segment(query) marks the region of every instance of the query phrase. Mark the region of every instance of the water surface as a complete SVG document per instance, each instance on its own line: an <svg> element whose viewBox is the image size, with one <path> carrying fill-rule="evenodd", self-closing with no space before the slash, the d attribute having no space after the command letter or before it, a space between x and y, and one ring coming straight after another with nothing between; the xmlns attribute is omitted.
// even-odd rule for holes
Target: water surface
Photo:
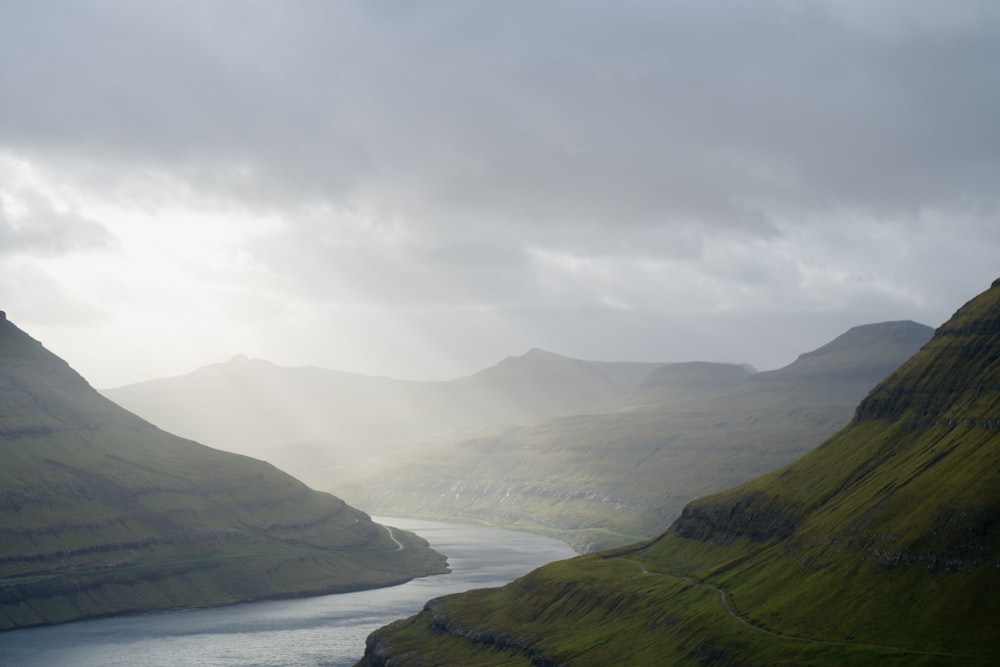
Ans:
<svg viewBox="0 0 1000 667"><path fill-rule="evenodd" d="M351 666L363 655L365 638L373 630L392 621L417 613L428 599L473 588L502 585L543 564L575 555L571 548L559 541L539 535L493 528L408 519L376 517L379 522L416 532L429 541L432 547L447 556L452 574L421 578L397 587L300 599L257 602L218 608L166 612L88 621L0 633L0 665L34 667L57 665L88 667L108 666L153 667L180 665L285 666L298 665Z"/></svg>

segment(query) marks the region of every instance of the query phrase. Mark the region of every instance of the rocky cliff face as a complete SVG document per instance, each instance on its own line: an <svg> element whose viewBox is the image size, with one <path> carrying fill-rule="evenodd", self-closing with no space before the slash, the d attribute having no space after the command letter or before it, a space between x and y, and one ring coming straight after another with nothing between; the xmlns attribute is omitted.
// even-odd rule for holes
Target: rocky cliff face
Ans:
<svg viewBox="0 0 1000 667"><path fill-rule="evenodd" d="M689 504L672 526L672 530L685 539L714 542L723 545L728 545L738 538L746 537L755 542L765 542L774 538L782 539L792 536L801 521L804 509L800 504L789 503L759 491L752 491L732 501L719 502L701 501Z"/></svg>

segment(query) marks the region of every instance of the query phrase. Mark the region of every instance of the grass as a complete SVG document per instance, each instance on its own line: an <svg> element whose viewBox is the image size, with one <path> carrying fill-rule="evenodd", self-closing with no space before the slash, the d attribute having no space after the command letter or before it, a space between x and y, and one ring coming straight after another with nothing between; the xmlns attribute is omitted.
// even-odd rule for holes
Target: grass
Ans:
<svg viewBox="0 0 1000 667"><path fill-rule="evenodd" d="M553 664L592 665L622 664L721 665L990 665L990 657L916 652L907 648L799 637L775 637L731 617L714 589L674 577L642 573L632 562L586 556L544 567L506 587L445 597L435 602L436 609L383 628L375 636L393 647L393 655L409 654L432 664L529 664L528 657L543 657ZM478 642L461 636L461 632L478 633ZM522 648L497 651L497 644ZM443 634L442 624L452 624Z"/></svg>
<svg viewBox="0 0 1000 667"><path fill-rule="evenodd" d="M1000 661L1000 598L995 595L1000 579L1000 426L987 416L1000 414L1000 282L961 309L928 345L870 393L850 425L796 462L737 487L692 502L667 533L647 543L551 564L502 588L468 593L436 600L400 634L392 625L376 633L376 644L432 663L449 664L446 648L465 640L463 651L489 657L492 644L518 646L523 655L545 656L549 664L794 665L992 665Z"/></svg>
<svg viewBox="0 0 1000 667"><path fill-rule="evenodd" d="M526 527L566 540L580 551L617 546L661 533L694 498L740 484L797 459L848 423L863 395L928 339L930 329L913 323L888 323L858 328L779 371L759 373L729 389L722 385L718 392L684 392L672 386L667 403L649 403L657 391L636 393L636 403L616 411L555 417L470 435L440 436L384 461L359 477L356 470L343 471L335 484L354 503L378 513L483 522L510 527Z"/></svg>
<svg viewBox="0 0 1000 667"><path fill-rule="evenodd" d="M416 537L397 530L403 549L366 515L328 494L314 491L263 461L215 450L161 431L99 396L78 374L8 322L0 322L0 541L0 630L88 617L178 607L216 605L261 598L306 595L387 585L446 570L444 559Z"/></svg>

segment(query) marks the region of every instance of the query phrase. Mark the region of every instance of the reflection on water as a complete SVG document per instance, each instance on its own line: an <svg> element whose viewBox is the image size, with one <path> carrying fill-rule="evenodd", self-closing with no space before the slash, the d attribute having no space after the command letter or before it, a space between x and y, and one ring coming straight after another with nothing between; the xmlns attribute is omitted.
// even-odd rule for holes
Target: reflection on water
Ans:
<svg viewBox="0 0 1000 667"><path fill-rule="evenodd" d="M323 665L330 666L353 665L363 654L365 637L377 627L418 612L429 598L475 588L502 585L543 564L575 555L566 544L543 536L491 528L407 519L376 517L379 522L414 531L429 541L432 547L448 556L451 574L418 579L397 587L293 600L256 602L228 607L148 614L0 633L0 665L43 667L54 665L153 667L171 665Z"/></svg>

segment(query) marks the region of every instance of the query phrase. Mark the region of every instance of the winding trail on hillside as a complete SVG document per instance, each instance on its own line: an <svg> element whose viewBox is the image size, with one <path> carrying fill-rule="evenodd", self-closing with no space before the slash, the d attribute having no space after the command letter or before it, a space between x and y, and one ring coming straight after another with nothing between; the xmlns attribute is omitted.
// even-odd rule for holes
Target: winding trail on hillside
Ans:
<svg viewBox="0 0 1000 667"><path fill-rule="evenodd" d="M723 589L690 577L680 576L649 570L641 561L630 558L618 557L614 559L630 562L637 566L642 574L665 577L711 590L719 594L720 603L729 617L741 624L755 631L778 639L832 646L879 649L901 652L907 654L986 660L996 659L996 656L977 654L968 654L921 650L898 646L857 642L836 641L788 635L771 631L756 625L751 621L739 615L730 603L728 596Z"/></svg>
<svg viewBox="0 0 1000 667"><path fill-rule="evenodd" d="M394 529L390 526L385 525L386 530L387 528L389 538L393 541L396 545L395 551L402 551L405 547L395 536Z"/></svg>

